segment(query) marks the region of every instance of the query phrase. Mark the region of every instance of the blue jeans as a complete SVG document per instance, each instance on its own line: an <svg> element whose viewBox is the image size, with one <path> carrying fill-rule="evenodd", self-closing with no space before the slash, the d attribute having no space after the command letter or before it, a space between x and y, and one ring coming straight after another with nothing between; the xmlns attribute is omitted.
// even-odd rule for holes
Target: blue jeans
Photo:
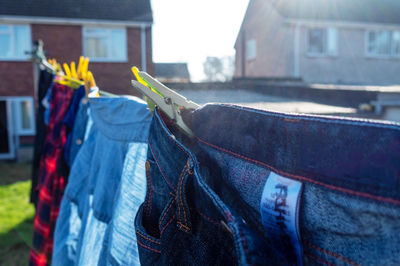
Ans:
<svg viewBox="0 0 400 266"><path fill-rule="evenodd" d="M204 166L198 163L198 159L193 152L197 146L189 144L191 151L178 140L178 131L174 135L167 127L156 109L150 130L148 143L149 149L146 165L147 179L147 190L145 202L141 205L135 220L136 233L141 265L224 265L269 264L274 265L287 264L285 258L278 253L268 241L254 229L250 227L234 209L227 206L217 194L223 194L235 197L229 185L223 182L221 176L213 175L212 170L216 166L211 160ZM247 209L243 204L242 208Z"/></svg>
<svg viewBox="0 0 400 266"><path fill-rule="evenodd" d="M290 115L255 110L236 106L211 104L203 107L193 113L191 124L197 139L197 153L200 165L206 165L216 181L210 185L223 202L238 213L252 229L257 230L258 234L275 241L274 232L267 231L261 216L263 192L267 183L278 175L302 185L299 201L295 203L298 208L298 228L299 242L303 264L400 265L400 233L400 180L400 128L399 124L350 119L299 115ZM282 250L281 245L273 245L289 259L289 264L296 264L287 254L296 252ZM230 185L231 195L223 190L223 183Z"/></svg>

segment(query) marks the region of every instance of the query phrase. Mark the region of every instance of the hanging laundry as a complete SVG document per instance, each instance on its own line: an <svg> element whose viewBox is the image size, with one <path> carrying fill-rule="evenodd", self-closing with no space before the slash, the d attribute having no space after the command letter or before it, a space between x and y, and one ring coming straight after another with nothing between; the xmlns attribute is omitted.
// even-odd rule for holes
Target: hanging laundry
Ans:
<svg viewBox="0 0 400 266"><path fill-rule="evenodd" d="M36 130L33 156L32 167L31 184L30 201L36 207L38 196L38 190L36 189L38 182L40 163L41 157L43 153L43 148L46 136L46 126L44 122L44 114L45 108L41 103L53 81L54 75L45 70L41 70L39 76L39 82L37 94L38 106L36 113L36 119L35 126Z"/></svg>
<svg viewBox="0 0 400 266"><path fill-rule="evenodd" d="M102 97L87 66L89 60L81 57L77 72L74 62L63 65L66 73L47 89L49 120L43 153L40 163L39 196L30 265L50 265L50 255L53 265L304 265L326 264L333 265L400 265L398 253L400 246L400 193L398 188L400 168L400 124L330 117L275 113L226 104L208 104L201 107L163 85L146 73L132 68L138 81L131 84L146 96L153 116L144 101L135 97L109 95ZM54 251L51 255L55 218ZM78 89L72 94L71 87Z"/></svg>
<svg viewBox="0 0 400 266"><path fill-rule="evenodd" d="M37 210L34 222L34 230L30 260L30 265L46 265L51 256L53 245L53 234L56 221L62 196L65 186L65 176L59 175L57 169L59 163L62 156L63 150L66 140L66 127L63 123L64 117L68 109L69 103L72 97L72 89L64 85L54 83L52 87L52 96L50 106L50 111L49 124L47 128L46 137L43 154L41 158L38 187L37 187L39 198L38 196Z"/></svg>
<svg viewBox="0 0 400 266"><path fill-rule="evenodd" d="M70 172L69 181L62 204L60 216L57 222L54 253L52 261L53 265L98 265L115 254L114 250L118 251L124 244L114 237L114 228L120 224L121 220L117 216L122 214L126 218L131 217L133 223L135 213L133 209L141 203L140 199L131 201L127 198L119 199L118 193L125 191L128 186L125 182L127 178L137 178L137 182L143 183L144 171L140 171L140 166L130 165L143 161L146 150L143 146L147 140L147 134L150 124L151 116L146 104L141 100L135 97L101 98L90 98L90 115L93 121L90 131L76 158ZM138 168L138 176L132 176L129 172L124 172L124 183L120 183L123 173L124 163L126 168L131 169ZM124 209L121 204L129 205L134 208L125 214L118 213ZM115 200L120 207L114 208ZM122 259L117 255L113 259ZM113 216L117 217L113 224ZM129 248L124 252L129 253ZM131 157L137 156L137 160ZM131 250L135 246L129 246Z"/></svg>

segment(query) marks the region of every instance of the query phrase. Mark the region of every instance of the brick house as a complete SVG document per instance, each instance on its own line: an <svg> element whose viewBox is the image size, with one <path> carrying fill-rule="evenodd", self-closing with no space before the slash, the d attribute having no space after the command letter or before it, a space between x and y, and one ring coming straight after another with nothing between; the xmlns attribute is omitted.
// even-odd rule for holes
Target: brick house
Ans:
<svg viewBox="0 0 400 266"><path fill-rule="evenodd" d="M250 0L247 10L235 43L236 57L235 68L235 77L278 77L301 78L306 82L319 83L364 84L400 84L400 1L394 0Z"/></svg>
<svg viewBox="0 0 400 266"><path fill-rule="evenodd" d="M0 158L12 158L13 142L30 142L35 133L34 122L34 98L33 65L25 51L32 50L32 41L42 39L48 58L55 58L60 62L79 62L79 56L83 55L90 58L90 67L100 89L118 94L136 94L130 84L132 77L130 67L134 65L150 73L154 73L154 68L152 60L152 44L151 33L153 20L150 0L66 0L62 1L42 0L6 0L1 3L0 8L0 114ZM9 143L5 143L8 137Z"/></svg>

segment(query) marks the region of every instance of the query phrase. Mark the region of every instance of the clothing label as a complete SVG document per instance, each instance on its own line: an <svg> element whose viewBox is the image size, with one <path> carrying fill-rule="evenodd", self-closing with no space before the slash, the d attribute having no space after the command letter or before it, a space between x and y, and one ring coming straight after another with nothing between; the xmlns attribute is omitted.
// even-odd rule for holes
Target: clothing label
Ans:
<svg viewBox="0 0 400 266"><path fill-rule="evenodd" d="M265 184L261 201L261 213L263 225L272 243L283 256L288 259L288 262L292 265L302 265L302 248L300 239L298 226L300 198L302 190L302 183L298 181L287 178L272 172L271 173Z"/></svg>

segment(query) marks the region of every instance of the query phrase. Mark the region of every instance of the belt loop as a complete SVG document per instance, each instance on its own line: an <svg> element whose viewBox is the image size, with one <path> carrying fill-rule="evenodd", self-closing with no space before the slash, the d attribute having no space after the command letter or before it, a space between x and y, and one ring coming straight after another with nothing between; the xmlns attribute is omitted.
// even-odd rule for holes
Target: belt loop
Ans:
<svg viewBox="0 0 400 266"><path fill-rule="evenodd" d="M187 162L184 167L181 173L178 183L176 194L176 204L177 208L176 211L177 223L177 227L182 231L186 232L186 233L191 231L191 227L190 210L187 202L185 190L185 186L189 176L193 174L192 167L190 163L190 158L188 158Z"/></svg>

